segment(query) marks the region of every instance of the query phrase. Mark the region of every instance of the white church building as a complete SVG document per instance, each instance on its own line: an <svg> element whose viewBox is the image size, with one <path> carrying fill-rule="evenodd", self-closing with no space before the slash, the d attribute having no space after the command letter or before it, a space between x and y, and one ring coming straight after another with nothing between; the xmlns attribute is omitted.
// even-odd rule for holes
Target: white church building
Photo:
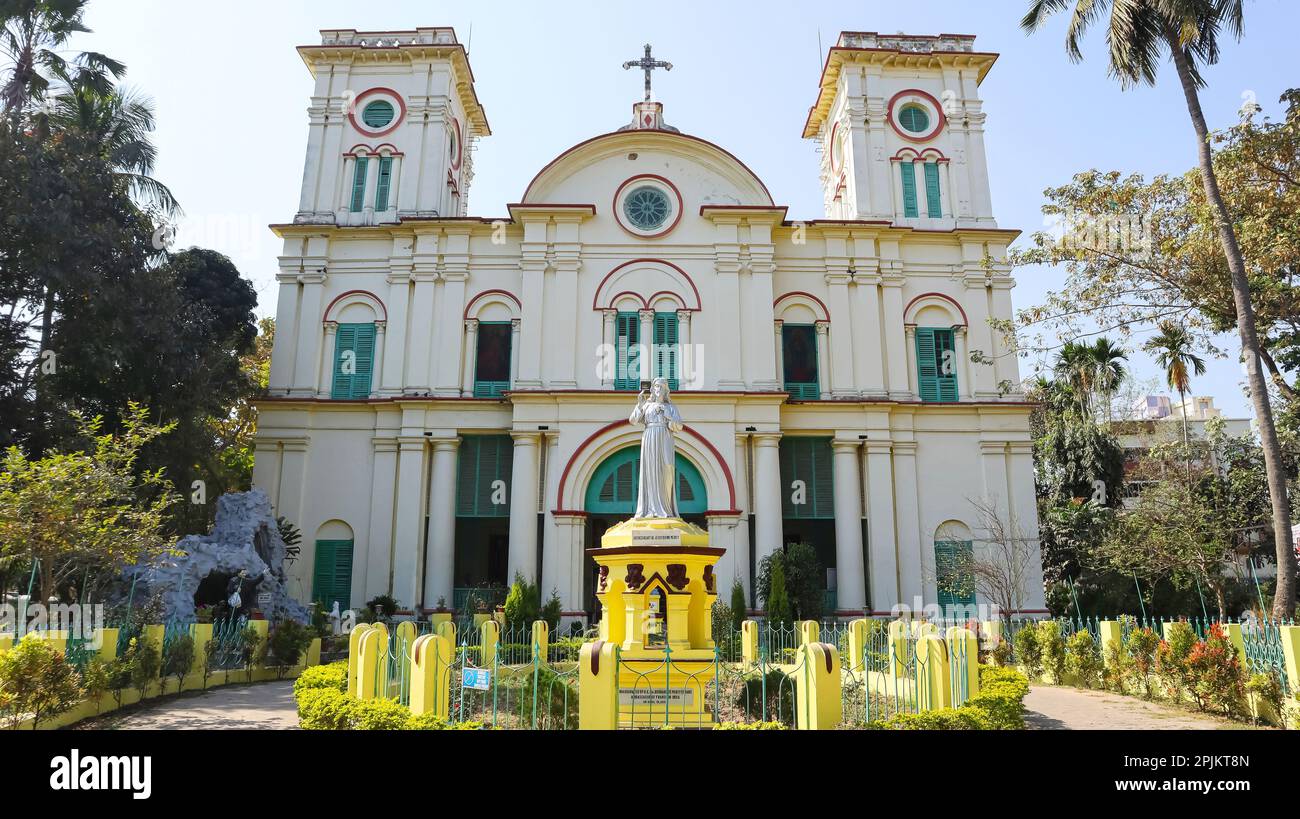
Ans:
<svg viewBox="0 0 1300 819"><path fill-rule="evenodd" d="M650 54L629 67L647 70L647 92L628 125L564 149L526 184L505 215L471 216L467 205L476 143L492 134L464 49L448 27L385 32L330 30L299 52L315 80L298 214L272 229L283 240L269 396L260 401L254 482L304 535L290 587L302 598L355 607L386 593L412 613L494 598L518 573L559 594L570 622L596 612L592 549L606 529L634 512L639 437L627 420L639 390L653 377L668 377L687 427L678 437L678 508L727 552L717 568L723 600L737 579L751 596L760 560L789 543L811 543L825 568L828 617L887 613L898 604L987 602L952 576L988 546L987 507L1033 552L1022 609L1043 610L1028 405L1020 393L1016 357L990 322L1013 318L1007 248L1019 233L998 227L992 210L979 87L997 57L977 50L971 35L910 36L844 32L829 52L802 132L820 152L825 216L795 220L742 160L724 148L671 127L649 93Z"/></svg>

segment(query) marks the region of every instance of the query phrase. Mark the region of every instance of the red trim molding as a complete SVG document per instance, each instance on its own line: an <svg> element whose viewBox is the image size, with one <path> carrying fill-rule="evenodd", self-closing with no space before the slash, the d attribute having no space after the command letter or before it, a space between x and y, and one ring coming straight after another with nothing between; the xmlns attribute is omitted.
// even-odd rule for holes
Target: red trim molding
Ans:
<svg viewBox="0 0 1300 819"><path fill-rule="evenodd" d="M944 129L947 123L946 117L941 103L929 93L919 89L905 89L892 96L887 106L887 119L894 131L901 137L911 142L920 143L930 141L939 135ZM916 96L923 97L932 104L939 120L928 133L918 135L907 131L899 126L895 114L895 107L899 99L906 96Z"/></svg>
<svg viewBox="0 0 1300 819"><path fill-rule="evenodd" d="M632 176L625 180L615 191L611 205L613 213L618 224L625 232L632 236L643 239L655 239L666 235L674 230L680 222L685 208L685 203L680 191L671 180L661 175L645 173ZM676 218L661 231L653 234L638 233L625 224L618 208L619 199L625 189L636 182L645 179L652 179L662 183L670 188L676 198Z"/></svg>
<svg viewBox="0 0 1300 819"><path fill-rule="evenodd" d="M358 289L348 291L340 295L330 302L323 314L323 321L328 322L333 321L329 317L334 307L342 300L350 296L359 295L367 296L375 301L378 305L381 312L380 321L387 321L386 307L381 299L372 292Z"/></svg>
<svg viewBox="0 0 1300 819"><path fill-rule="evenodd" d="M969 327L969 322L967 316L962 307L958 302L951 297L945 294L936 292L928 292L919 295L912 299L905 307L903 313L903 318L906 325L908 314L914 305L921 300L930 297L936 297L953 305L959 312L962 318L963 326Z"/></svg>
<svg viewBox="0 0 1300 819"><path fill-rule="evenodd" d="M373 138L383 137L395 131L405 120L407 113L407 109L404 99L401 94L391 88L383 87L375 87L363 92L356 97L348 113L349 120L357 132ZM370 96L383 93L392 97L398 102L399 110L393 122L385 129L381 131L375 131L366 127L359 123L355 115L360 108L363 100Z"/></svg>
<svg viewBox="0 0 1300 819"><path fill-rule="evenodd" d="M639 264L659 264L673 269L683 277L691 287L695 300L695 307L688 306L684 309L695 311L701 310L700 294L698 288L689 274L683 269L677 265L662 259L652 258L637 258L621 264L611 270L601 281L598 285L593 296L592 309L597 310L610 309L599 306L601 292L607 282L617 273L625 268ZM619 292L615 297L627 294L637 295L627 291ZM646 300L638 295L644 304L649 304Z"/></svg>
<svg viewBox="0 0 1300 819"><path fill-rule="evenodd" d="M478 293L473 296L468 303L464 311L463 320L469 319L471 312L479 300L490 295L502 295L507 297L521 310L522 306L519 298L509 291L502 289L490 289Z"/></svg>

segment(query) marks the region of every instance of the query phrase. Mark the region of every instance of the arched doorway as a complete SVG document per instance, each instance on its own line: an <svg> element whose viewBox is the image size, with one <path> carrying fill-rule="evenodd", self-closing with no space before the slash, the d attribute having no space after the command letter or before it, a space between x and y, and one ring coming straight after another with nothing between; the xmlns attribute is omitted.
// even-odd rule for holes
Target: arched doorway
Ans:
<svg viewBox="0 0 1300 819"><path fill-rule="evenodd" d="M630 446L607 457L594 472L586 488L584 509L587 513L586 548L597 548L604 533L611 527L631 517L635 512L639 478L640 446ZM678 453L675 458L677 478L676 490L678 513L685 521L707 528L705 512L708 508L707 489L702 476L691 462ZM599 607L595 597L597 564L588 556L584 561L583 594L584 605L593 623L599 616Z"/></svg>

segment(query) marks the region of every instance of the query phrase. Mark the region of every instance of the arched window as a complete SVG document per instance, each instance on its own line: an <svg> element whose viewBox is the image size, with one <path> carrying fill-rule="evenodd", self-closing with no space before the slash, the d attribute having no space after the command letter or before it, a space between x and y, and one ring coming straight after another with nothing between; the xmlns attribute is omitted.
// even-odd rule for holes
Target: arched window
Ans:
<svg viewBox="0 0 1300 819"><path fill-rule="evenodd" d="M973 568L974 557L972 540L936 540L934 547L935 551L935 561L936 583L939 606L946 608L952 606L973 606L976 602L975 578Z"/></svg>
<svg viewBox="0 0 1300 819"><path fill-rule="evenodd" d="M954 330L950 327L917 327L915 331L916 342L919 392L922 402L956 402L959 398L957 369L958 365Z"/></svg>
<svg viewBox="0 0 1300 819"><path fill-rule="evenodd" d="M317 533L313 570L312 599L329 611L337 601L341 611L350 608L354 545L351 527L340 521L330 521L320 527Z"/></svg>
<svg viewBox="0 0 1300 819"><path fill-rule="evenodd" d="M336 333L331 399L366 399L371 395L376 342L376 325L372 323L340 323Z"/></svg>
<svg viewBox="0 0 1300 819"><path fill-rule="evenodd" d="M820 396L817 338L815 325L783 323L782 328L783 381L785 389L792 399L805 400L817 400Z"/></svg>
<svg viewBox="0 0 1300 819"><path fill-rule="evenodd" d="M635 510L639 479L640 449L634 446L619 451L608 458L597 468L588 486L585 511L595 514L631 515ZM702 477L691 462L678 453L675 460L677 477L677 502L679 515L703 515L707 509L707 493Z"/></svg>

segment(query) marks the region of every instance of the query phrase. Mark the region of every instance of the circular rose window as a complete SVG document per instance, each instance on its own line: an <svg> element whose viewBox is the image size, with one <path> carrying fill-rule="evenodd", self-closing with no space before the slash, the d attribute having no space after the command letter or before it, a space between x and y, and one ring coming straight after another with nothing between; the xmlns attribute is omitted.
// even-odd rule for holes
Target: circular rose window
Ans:
<svg viewBox="0 0 1300 819"><path fill-rule="evenodd" d="M666 223L671 212L671 205L666 194L656 187L645 185L635 189L625 198L623 206L625 218L635 227L644 231L652 231L660 228Z"/></svg>
<svg viewBox="0 0 1300 819"><path fill-rule="evenodd" d="M683 206L680 194L670 181L657 175L648 174L632 177L621 184L614 197L613 212L620 226L632 235L642 238L653 238L664 235L673 229L681 218Z"/></svg>

